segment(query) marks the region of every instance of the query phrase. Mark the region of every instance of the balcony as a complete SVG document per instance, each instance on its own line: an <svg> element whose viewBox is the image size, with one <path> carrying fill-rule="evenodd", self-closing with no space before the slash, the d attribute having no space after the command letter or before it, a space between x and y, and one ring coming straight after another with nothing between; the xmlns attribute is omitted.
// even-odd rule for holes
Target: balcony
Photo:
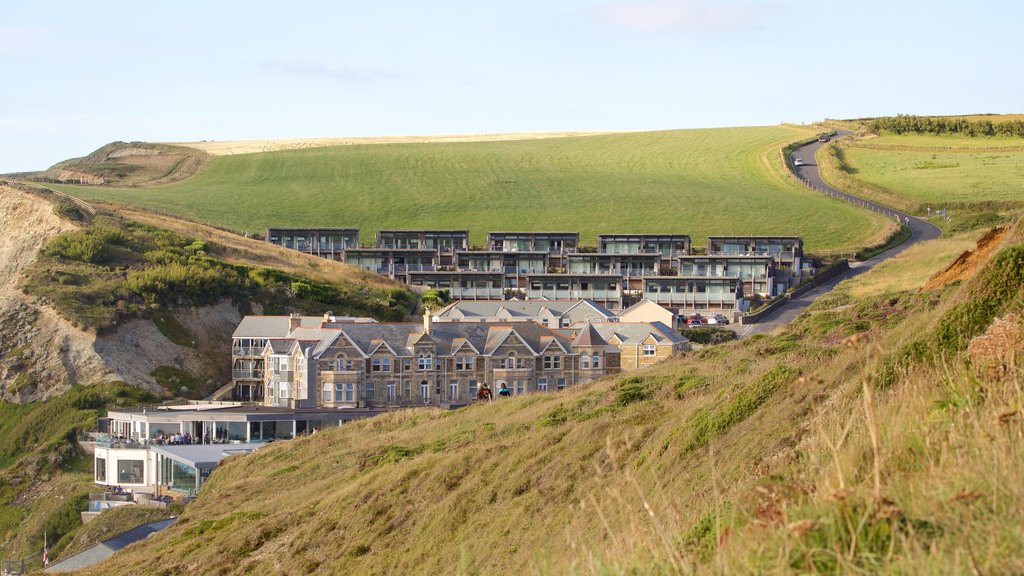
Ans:
<svg viewBox="0 0 1024 576"><path fill-rule="evenodd" d="M232 355L238 357L238 356L261 357L264 347L260 346L261 347L232 347Z"/></svg>
<svg viewBox="0 0 1024 576"><path fill-rule="evenodd" d="M104 433L96 434L96 441L95 446L101 448L126 449L142 449L147 446L132 438L123 438L113 437L109 434Z"/></svg>
<svg viewBox="0 0 1024 576"><path fill-rule="evenodd" d="M232 369L232 378L236 380L250 379L263 380L265 371L261 368L259 369Z"/></svg>

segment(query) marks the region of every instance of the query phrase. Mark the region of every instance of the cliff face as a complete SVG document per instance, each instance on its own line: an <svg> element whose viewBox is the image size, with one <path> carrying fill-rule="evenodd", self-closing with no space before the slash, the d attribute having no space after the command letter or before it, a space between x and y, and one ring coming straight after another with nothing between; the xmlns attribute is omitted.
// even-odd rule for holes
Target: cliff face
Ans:
<svg viewBox="0 0 1024 576"><path fill-rule="evenodd" d="M0 186L0 225L4 231L0 238L0 399L15 402L28 402L57 395L76 383L85 384L119 380L159 393L161 389L151 372L160 367L173 367L218 384L227 381L229 335L240 318L238 311L226 303L207 308L176 311L175 317L196 343L190 346L176 344L167 339L150 320L133 320L119 327L114 334L99 336L74 326L46 304L18 289L18 282L22 272L35 258L40 249L57 233L75 228L76 224L58 217L47 200L10 187Z"/></svg>

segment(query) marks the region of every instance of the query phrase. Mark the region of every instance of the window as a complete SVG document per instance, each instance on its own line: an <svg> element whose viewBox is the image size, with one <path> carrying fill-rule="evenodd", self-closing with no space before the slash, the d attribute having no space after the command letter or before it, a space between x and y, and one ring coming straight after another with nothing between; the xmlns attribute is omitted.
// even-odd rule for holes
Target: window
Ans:
<svg viewBox="0 0 1024 576"><path fill-rule="evenodd" d="M365 384L365 403L373 403L375 400L375 383L372 381L367 381Z"/></svg>
<svg viewBox="0 0 1024 576"><path fill-rule="evenodd" d="M345 401L350 402L355 402L355 387L354 383L345 383Z"/></svg>
<svg viewBox="0 0 1024 576"><path fill-rule="evenodd" d="M538 378L537 383L537 387L538 391L545 392L547 391L547 379L545 378Z"/></svg>
<svg viewBox="0 0 1024 576"><path fill-rule="evenodd" d="M581 368L584 369L589 369L589 364L590 356L585 353L581 355Z"/></svg>
<svg viewBox="0 0 1024 576"><path fill-rule="evenodd" d="M457 356L455 360L455 369L458 371L471 371L473 368L473 364L474 360L473 356Z"/></svg>
<svg viewBox="0 0 1024 576"><path fill-rule="evenodd" d="M340 371L347 371L352 369L351 363L344 354L337 356L335 364L335 370Z"/></svg>
<svg viewBox="0 0 1024 576"><path fill-rule="evenodd" d="M95 458L95 482L106 482L106 459L102 458Z"/></svg>
<svg viewBox="0 0 1024 576"><path fill-rule="evenodd" d="M387 400L389 404L395 403L396 399L396 386L394 382L387 382Z"/></svg>
<svg viewBox="0 0 1024 576"><path fill-rule="evenodd" d="M118 484L139 484L144 483L144 462L141 460L118 460Z"/></svg>
<svg viewBox="0 0 1024 576"><path fill-rule="evenodd" d="M544 369L551 370L557 370L561 368L561 356L555 355L545 355L544 358Z"/></svg>
<svg viewBox="0 0 1024 576"><path fill-rule="evenodd" d="M557 381L557 389L560 390L564 390L566 385L566 382L564 378L558 378Z"/></svg>
<svg viewBox="0 0 1024 576"><path fill-rule="evenodd" d="M515 391L515 395L523 395L525 392L525 380L514 380Z"/></svg>
<svg viewBox="0 0 1024 576"><path fill-rule="evenodd" d="M451 380L449 384L449 401L453 401L459 398L459 388L457 380Z"/></svg>
<svg viewBox="0 0 1024 576"><path fill-rule="evenodd" d="M656 346L652 344L646 344L642 346L643 350L643 356L656 356Z"/></svg>
<svg viewBox="0 0 1024 576"><path fill-rule="evenodd" d="M289 389L289 382L280 382L279 390L280 398L290 398Z"/></svg>
<svg viewBox="0 0 1024 576"><path fill-rule="evenodd" d="M334 402L340 402L344 401L344 395L345 385L342 383L336 383L335 386Z"/></svg>
<svg viewBox="0 0 1024 576"><path fill-rule="evenodd" d="M329 383L325 383L323 386L323 402L327 403L332 401L332 385Z"/></svg>
<svg viewBox="0 0 1024 576"><path fill-rule="evenodd" d="M472 378L469 382L469 393L470 399L476 398L477 393L478 389L478 381Z"/></svg>
<svg viewBox="0 0 1024 576"><path fill-rule="evenodd" d="M422 353L418 355L417 369L421 371L428 371L432 369L433 365L433 360L431 354L424 354Z"/></svg>
<svg viewBox="0 0 1024 576"><path fill-rule="evenodd" d="M420 387L421 397L422 403L429 403L430 398L429 395L429 385L426 381L422 381Z"/></svg>
<svg viewBox="0 0 1024 576"><path fill-rule="evenodd" d="M561 317L561 328L565 328L569 326L571 322L570 318L563 317L562 319Z"/></svg>
<svg viewBox="0 0 1024 576"><path fill-rule="evenodd" d="M391 357L382 357L381 360L382 372L391 372Z"/></svg>
<svg viewBox="0 0 1024 576"><path fill-rule="evenodd" d="M599 355L595 353L592 357L592 368L596 369L600 368L600 359Z"/></svg>

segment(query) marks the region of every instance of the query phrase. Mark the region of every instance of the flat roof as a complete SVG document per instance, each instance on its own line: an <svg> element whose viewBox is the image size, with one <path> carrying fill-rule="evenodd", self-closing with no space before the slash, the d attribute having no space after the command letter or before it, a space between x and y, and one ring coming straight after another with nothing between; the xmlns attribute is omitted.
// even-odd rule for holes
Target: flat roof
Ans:
<svg viewBox="0 0 1024 576"><path fill-rule="evenodd" d="M526 236L530 237L549 236L560 236L579 237L579 232L570 232L550 231L548 232L489 232L487 237L502 236Z"/></svg>
<svg viewBox="0 0 1024 576"><path fill-rule="evenodd" d="M282 228L278 227L268 227L267 230L271 231L302 232L327 232L336 233L359 232L360 228L296 228L286 227Z"/></svg>
<svg viewBox="0 0 1024 576"><path fill-rule="evenodd" d="M204 444L182 445L159 445L151 444L150 447L154 452L178 461L186 463L195 468L207 468L215 466L224 459L230 456L238 454L248 454L267 443L240 443L238 444Z"/></svg>
<svg viewBox="0 0 1024 576"><path fill-rule="evenodd" d="M116 415L135 416L143 415L155 419L177 416L181 419L185 417L200 415L204 417L214 417L220 415L242 416L246 417L273 416L286 416L298 418L309 416L315 416L336 415L340 417L362 417L375 415L387 411L383 409L365 408L325 408L321 407L299 408L293 408L274 406L252 405L230 405L220 406L198 405L176 405L167 407L155 406L135 407L108 411L108 418L116 418Z"/></svg>

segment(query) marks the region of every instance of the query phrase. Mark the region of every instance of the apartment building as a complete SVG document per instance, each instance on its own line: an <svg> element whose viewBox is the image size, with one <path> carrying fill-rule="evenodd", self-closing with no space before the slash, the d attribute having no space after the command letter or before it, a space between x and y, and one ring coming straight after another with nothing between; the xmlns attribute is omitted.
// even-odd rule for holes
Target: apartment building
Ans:
<svg viewBox="0 0 1024 576"><path fill-rule="evenodd" d="M485 249L470 249L467 230L380 230L374 246L358 246L358 229L268 229L268 240L291 248L336 259L424 288L448 289L455 299L528 300L591 299L614 311L624 310L646 297L662 306L676 308L686 314L708 310L745 311L752 296L773 297L798 284L809 270L804 270L802 240L795 236L710 236L707 254L695 255L689 234L599 234L597 246L583 246L576 232L490 232ZM730 286L729 278L738 279L739 286Z"/></svg>
<svg viewBox="0 0 1024 576"><path fill-rule="evenodd" d="M345 249L359 247L359 229L355 228L268 228L265 238L267 242L287 248L314 255L334 260L343 260Z"/></svg>

